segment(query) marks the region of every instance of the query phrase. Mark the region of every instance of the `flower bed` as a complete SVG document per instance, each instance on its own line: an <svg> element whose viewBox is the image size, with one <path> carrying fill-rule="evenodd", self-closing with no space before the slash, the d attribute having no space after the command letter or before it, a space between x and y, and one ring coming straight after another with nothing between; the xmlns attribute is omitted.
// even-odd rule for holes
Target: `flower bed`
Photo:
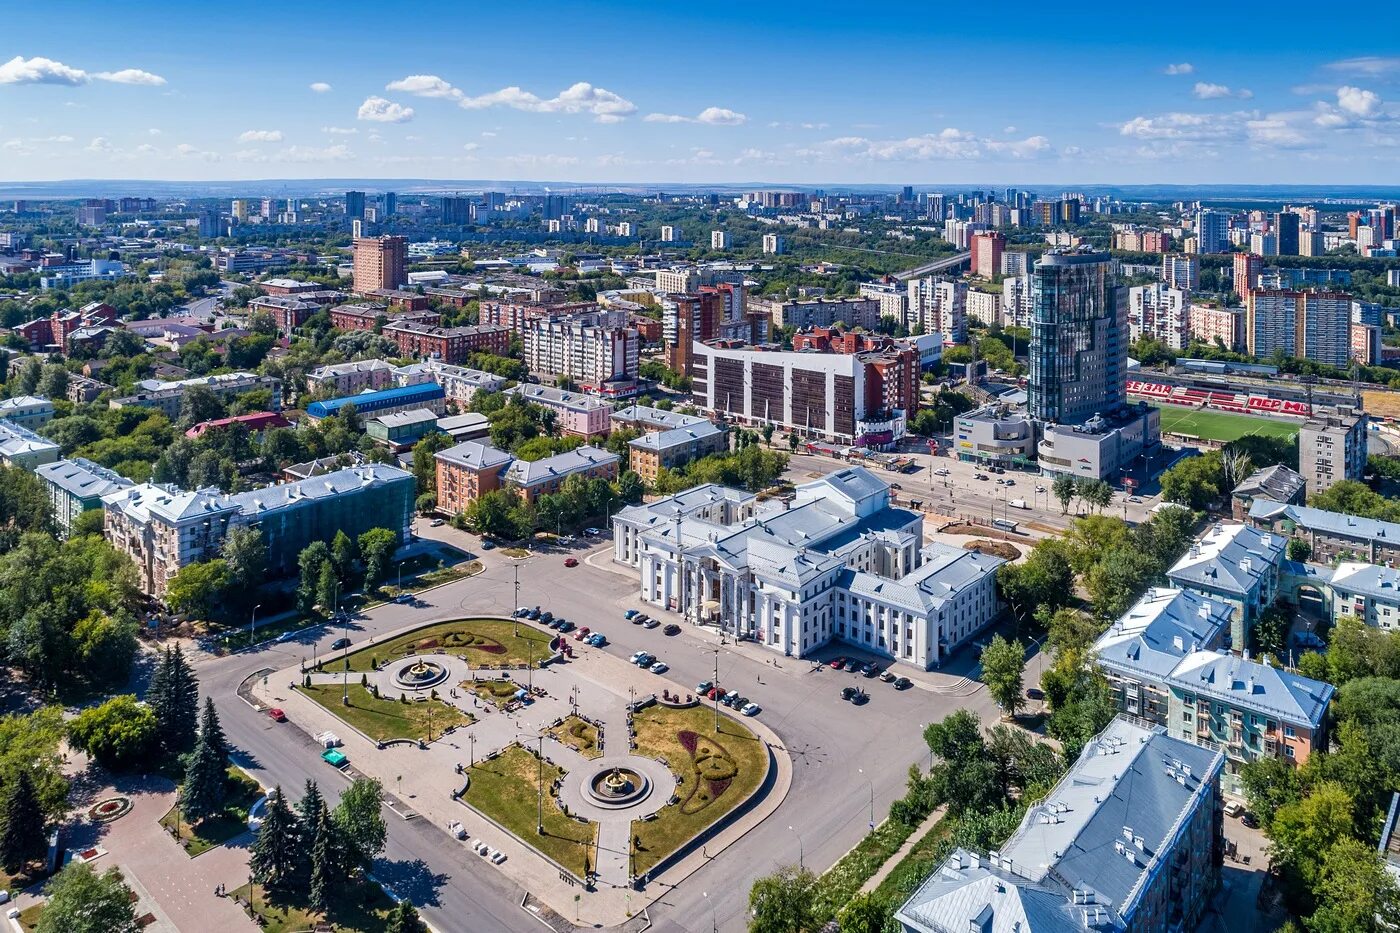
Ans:
<svg viewBox="0 0 1400 933"><path fill-rule="evenodd" d="M102 823L110 822L120 818L128 813L132 807L131 801L127 797L117 796L99 802L87 811L88 817L95 822Z"/></svg>

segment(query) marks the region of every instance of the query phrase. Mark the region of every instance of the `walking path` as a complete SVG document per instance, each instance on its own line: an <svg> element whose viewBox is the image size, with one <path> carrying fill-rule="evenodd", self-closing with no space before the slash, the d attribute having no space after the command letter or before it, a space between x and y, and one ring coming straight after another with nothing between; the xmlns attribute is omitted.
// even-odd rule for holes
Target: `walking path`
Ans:
<svg viewBox="0 0 1400 933"><path fill-rule="evenodd" d="M891 857L861 886L860 893L869 893L874 891L906 857L915 844L923 838L942 819L946 812L946 806L940 806L929 814Z"/></svg>

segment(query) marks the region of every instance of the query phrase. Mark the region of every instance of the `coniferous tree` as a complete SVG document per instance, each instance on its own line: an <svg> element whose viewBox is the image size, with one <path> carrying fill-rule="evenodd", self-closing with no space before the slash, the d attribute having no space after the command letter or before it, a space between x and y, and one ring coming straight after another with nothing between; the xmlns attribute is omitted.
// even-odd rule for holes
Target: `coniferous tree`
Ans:
<svg viewBox="0 0 1400 933"><path fill-rule="evenodd" d="M228 761L226 743L211 699L206 699L202 725L193 751L190 756L181 792L181 808L186 819L193 823L221 813L226 797Z"/></svg>
<svg viewBox="0 0 1400 933"><path fill-rule="evenodd" d="M311 857L317 846L321 835L319 818L320 810L325 806L324 799L315 780L307 779L302 797L296 806L297 861L296 883L300 886L307 884L313 867Z"/></svg>
<svg viewBox="0 0 1400 933"><path fill-rule="evenodd" d="M145 701L155 716L158 726L163 734L166 725L170 720L170 670L172 662L172 649L168 647L160 653L145 695ZM164 746L163 736L157 739Z"/></svg>
<svg viewBox="0 0 1400 933"><path fill-rule="evenodd" d="M323 801L316 816L315 840L311 849L308 905L315 911L323 914L328 909L335 880L338 876L338 867L334 849L334 828L330 822L328 811Z"/></svg>
<svg viewBox="0 0 1400 933"><path fill-rule="evenodd" d="M171 755L182 753L192 747L196 739L199 716L198 697L198 683L180 647L176 645L165 653L158 664L147 692L147 701L156 716L159 729L158 737L162 750Z"/></svg>
<svg viewBox="0 0 1400 933"><path fill-rule="evenodd" d="M17 777L11 782L3 802L3 826L0 830L0 867L12 874L20 871L30 859L42 856L47 845L44 830L44 817L40 807L32 780L27 770L20 770Z"/></svg>
<svg viewBox="0 0 1400 933"><path fill-rule="evenodd" d="M255 881L269 888L285 888L291 884L296 872L298 836L295 815L287 804L279 786L269 798L262 823L250 855L250 870Z"/></svg>
<svg viewBox="0 0 1400 933"><path fill-rule="evenodd" d="M423 933L424 927L419 915L412 903L405 899L400 901L390 913L388 919L387 933Z"/></svg>

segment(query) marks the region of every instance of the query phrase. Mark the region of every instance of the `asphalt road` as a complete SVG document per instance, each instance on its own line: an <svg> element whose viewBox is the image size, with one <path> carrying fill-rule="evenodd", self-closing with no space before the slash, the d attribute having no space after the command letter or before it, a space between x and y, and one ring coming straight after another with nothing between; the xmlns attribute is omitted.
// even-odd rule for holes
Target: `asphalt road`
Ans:
<svg viewBox="0 0 1400 933"><path fill-rule="evenodd" d="M774 657L750 645L742 655L726 645L718 653L719 683L743 692L763 707L762 720L780 736L795 766L791 791L777 812L657 901L649 914L659 931L743 930L746 925L748 888L755 877L798 860L818 872L830 866L886 813L890 802L904 793L908 765L929 759L922 726L966 705L990 723L996 714L984 691L965 699L916 688L901 693L886 684L804 661ZM624 658L645 647L672 667L666 678L687 688L714 677L717 655L712 643L686 632L673 637L624 622L622 612L628 606L640 606L635 578L585 564L566 570L562 549L516 562L494 551L480 553L487 567L483 574L425 593L426 607L387 605L352 623L353 639L465 614L507 614L516 606L515 571L519 567L520 605L538 605L607 634L611 653ZM538 922L517 908L522 893L490 867L472 859L439 828L416 821L405 824L387 811L391 840L378 874L425 909L425 915L440 931L539 930ZM200 664L201 683L216 699L228 736L262 780L299 792L306 778L316 778L330 794L342 781L318 761L315 747L291 740L289 730L258 715L235 695L244 676L263 668L280 668L328 647L342 629L311 632L297 640ZM840 687L854 682L867 689L871 699L859 708L839 699ZM421 531L475 551L475 539L448 527ZM587 556L581 543L570 554ZM838 646L824 656L846 653Z"/></svg>

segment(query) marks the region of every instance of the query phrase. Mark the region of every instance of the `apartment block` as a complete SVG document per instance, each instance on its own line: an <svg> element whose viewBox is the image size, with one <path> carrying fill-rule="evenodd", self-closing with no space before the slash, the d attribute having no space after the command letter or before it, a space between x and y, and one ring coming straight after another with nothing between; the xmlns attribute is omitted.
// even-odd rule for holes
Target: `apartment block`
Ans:
<svg viewBox="0 0 1400 933"><path fill-rule="evenodd" d="M1182 350L1189 344L1190 334L1187 292L1161 283L1128 288L1129 302L1128 320L1130 339L1134 342L1144 337L1160 341L1171 349Z"/></svg>
<svg viewBox="0 0 1400 933"><path fill-rule="evenodd" d="M1306 482L1309 496L1323 492L1340 480L1361 480L1365 473L1367 457L1367 427L1370 420L1364 411L1357 412L1346 407L1333 412L1317 413L1301 426L1298 437L1300 472Z"/></svg>
<svg viewBox="0 0 1400 933"><path fill-rule="evenodd" d="M879 302L871 298L805 299L767 299L754 296L747 299L747 310L771 317L773 328L792 327L800 330L811 327L830 327L842 321L849 327L858 326L873 329L878 326L881 314Z"/></svg>
<svg viewBox="0 0 1400 933"><path fill-rule="evenodd" d="M612 411L612 405L603 399L586 393L570 391L542 384L523 383L508 390L508 394L517 396L554 412L559 430L566 436L582 437L586 440L605 437L611 430L610 415Z"/></svg>
<svg viewBox="0 0 1400 933"><path fill-rule="evenodd" d="M133 485L132 481L104 467L82 458L60 460L38 466L34 471L48 496L52 508L59 537L67 539L73 524L83 512L102 508L102 496Z"/></svg>
<svg viewBox="0 0 1400 933"><path fill-rule="evenodd" d="M357 237L353 240L353 288L358 295L385 289L399 289L407 283L406 265L407 253L407 240L401 236Z"/></svg>
<svg viewBox="0 0 1400 933"><path fill-rule="evenodd" d="M108 405L114 409L129 407L153 408L162 412L173 420L177 419L185 393L195 387L207 389L225 403L245 393L265 389L271 392L270 410L280 411L282 404L282 385L279 379L247 372L236 372L167 382L153 379L138 381L134 386L139 390L133 395L112 399Z"/></svg>
<svg viewBox="0 0 1400 933"><path fill-rule="evenodd" d="M516 460L507 467L503 475L504 484L526 502L535 503L541 496L560 492L567 480L576 476L586 480L602 479L610 482L617 479L621 458L611 452L595 447L584 445L573 450L535 461Z"/></svg>
<svg viewBox="0 0 1400 933"><path fill-rule="evenodd" d="M1250 632L1262 613L1272 605L1280 591L1281 568L1285 557L1286 538L1238 522L1217 522L1205 531L1167 572L1167 577L1175 586L1193 591L1208 598L1222 600L1235 608L1228 645L1237 652L1248 649Z"/></svg>
<svg viewBox="0 0 1400 933"><path fill-rule="evenodd" d="M643 406L630 406L611 414L613 425L636 427L644 429L643 435L629 442L629 468L650 485L654 482L660 469L673 469L702 457L727 451L729 447L727 430L705 418Z"/></svg>
<svg viewBox="0 0 1400 933"><path fill-rule="evenodd" d="M525 330L523 336L525 360L532 372L569 376L587 391L611 395L609 384L635 379L638 371L641 339L638 331L626 325L626 312L612 311L535 320Z"/></svg>
<svg viewBox="0 0 1400 933"><path fill-rule="evenodd" d="M1188 312L1188 328L1190 337L1212 345L1223 346L1226 350L1236 351L1243 348L1243 342L1245 314L1242 309L1195 303L1191 303Z"/></svg>
<svg viewBox="0 0 1400 933"><path fill-rule="evenodd" d="M445 327L402 321L396 321L383 327L380 333L395 342L403 356L436 360L453 365L464 363L471 354L481 352L502 356L509 354L510 334L504 327L488 325Z"/></svg>
<svg viewBox="0 0 1400 933"><path fill-rule="evenodd" d="M29 429L39 428L54 418L54 407L52 401L41 396L25 395L0 400L0 418Z"/></svg>
<svg viewBox="0 0 1400 933"><path fill-rule="evenodd" d="M459 514L484 494L500 488L502 473L513 460L511 454L477 441L466 441L435 454L436 474L437 511L449 515Z"/></svg>

